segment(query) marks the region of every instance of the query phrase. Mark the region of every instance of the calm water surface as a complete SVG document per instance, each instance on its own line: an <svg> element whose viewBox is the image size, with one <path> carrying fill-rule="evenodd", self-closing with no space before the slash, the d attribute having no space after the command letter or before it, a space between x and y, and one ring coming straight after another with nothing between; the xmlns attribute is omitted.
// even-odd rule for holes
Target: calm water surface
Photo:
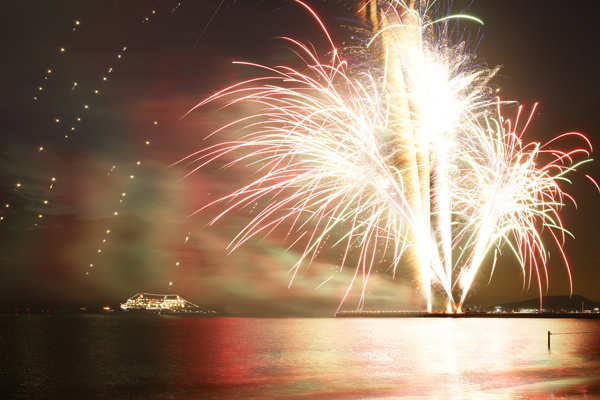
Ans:
<svg viewBox="0 0 600 400"><path fill-rule="evenodd" d="M0 397L20 399L362 399L491 399L600 398L600 320L506 319L426 319L365 318L323 319L213 318L124 314L22 315L0 314ZM547 331L564 334L552 336L552 349L547 348Z"/></svg>

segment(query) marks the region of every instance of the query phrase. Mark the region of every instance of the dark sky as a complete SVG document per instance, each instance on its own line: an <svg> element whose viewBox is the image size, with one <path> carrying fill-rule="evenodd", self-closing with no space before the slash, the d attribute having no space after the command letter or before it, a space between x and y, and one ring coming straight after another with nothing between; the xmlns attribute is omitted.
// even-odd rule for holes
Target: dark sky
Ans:
<svg viewBox="0 0 600 400"><path fill-rule="evenodd" d="M290 1L241 0L165 1L10 1L3 1L0 16L0 84L2 88L0 148L0 311L18 308L68 308L105 304L115 305L138 292L177 293L202 307L230 312L281 315L332 315L339 303L348 278L343 276L316 289L336 268L326 256L301 273L288 290L289 271L299 254L284 251L276 237L253 241L228 256L225 247L243 225L244 215L235 215L212 227L205 226L215 211L188 216L241 181L235 172L202 171L180 181L189 168L169 165L203 146L202 137L234 118L230 112L207 106L179 120L190 108L219 89L252 76L256 71L234 65L231 61L250 61L272 66L294 61L293 53L277 37L288 36L312 42L317 50L327 51L321 30L302 8ZM494 82L505 100L515 100L527 107L540 103L527 137L544 141L565 132L578 131L589 137L594 147L599 146L597 55L598 39L592 10L555 0L482 0L473 2L455 1L456 12L470 4L467 13L483 20L485 25L467 24L478 56L490 66L503 65ZM566 227L575 237L564 244L574 279L574 293L600 300L597 233L599 193L583 175L599 178L597 161L574 174L572 187L564 187L578 201L578 209L568 204L561 213ZM523 292L521 271L511 256L502 257L488 286L490 267L484 267L469 303L486 304L536 297L537 287ZM406 272L393 281L385 274L374 276L366 306L391 309L420 307L422 301ZM348 41L351 32L338 26L352 24L347 1L306 0L321 15L337 43ZM558 254L552 249L549 294L569 294L568 279ZM351 296L347 308L355 308L359 297Z"/></svg>

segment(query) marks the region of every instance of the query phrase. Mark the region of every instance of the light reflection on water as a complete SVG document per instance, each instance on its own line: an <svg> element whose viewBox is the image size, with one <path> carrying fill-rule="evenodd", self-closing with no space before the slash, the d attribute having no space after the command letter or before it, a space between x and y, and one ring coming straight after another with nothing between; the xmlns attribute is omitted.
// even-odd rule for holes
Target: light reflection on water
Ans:
<svg viewBox="0 0 600 400"><path fill-rule="evenodd" d="M328 399L412 398L501 399L600 398L600 320L407 318L279 319L257 318L212 318L146 315L0 315L0 337L3 349L0 367L0 388L12 398L161 398L184 399L209 398L235 399L256 398ZM566 334L552 336L552 349L547 349L547 331Z"/></svg>

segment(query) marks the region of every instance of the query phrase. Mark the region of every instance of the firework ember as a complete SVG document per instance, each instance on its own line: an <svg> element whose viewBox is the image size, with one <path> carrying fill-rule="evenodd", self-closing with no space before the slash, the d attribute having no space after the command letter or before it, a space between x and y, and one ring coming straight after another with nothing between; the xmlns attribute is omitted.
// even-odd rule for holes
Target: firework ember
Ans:
<svg viewBox="0 0 600 400"><path fill-rule="evenodd" d="M498 70L487 68L474 57L461 35L450 28L456 19L434 2L389 1L376 7L373 0L361 10L371 23L362 45L345 50L353 61L345 61L318 17L304 2L297 3L313 14L332 46L325 62L303 42L287 38L304 64L303 69L240 63L260 70L258 77L232 85L194 107L218 101L230 106L245 104L257 110L229 123L210 136L211 140L227 131L236 131L235 139L217 142L181 160L194 163L194 171L220 159L227 167L242 165L252 170L252 181L209 205L226 204L225 209L212 220L213 224L231 212L257 204L262 208L231 242L230 251L257 235L266 235L276 229L286 231L294 248L302 253L292 270L292 282L301 266L310 263L325 245L341 253L340 269L351 263L355 275L342 303L356 282L362 284L361 308L370 274L383 263L395 274L398 268L410 268L431 311L431 287L446 297L448 311L460 311L486 256L494 254L492 273L501 248L513 252L522 267L526 287L535 276L541 290L547 283L547 250L542 240L542 230L546 229L569 267L562 248L566 232L558 213L565 199L572 199L557 184L591 153L590 143L579 133L568 134L580 138L586 147L564 152L543 144L525 142L523 136L529 120L523 126L520 107L512 123L500 111L507 104L494 97L489 82Z"/></svg>

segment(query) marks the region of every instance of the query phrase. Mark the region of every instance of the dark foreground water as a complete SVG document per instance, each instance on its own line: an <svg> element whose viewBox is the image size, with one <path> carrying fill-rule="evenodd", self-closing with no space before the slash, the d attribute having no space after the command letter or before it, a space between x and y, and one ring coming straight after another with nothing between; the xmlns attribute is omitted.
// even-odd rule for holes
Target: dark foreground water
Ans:
<svg viewBox="0 0 600 400"><path fill-rule="evenodd" d="M303 319L221 318L118 314L97 315L89 314L11 315L0 315L0 398L39 399L415 399L505 399L600 398L600 320L480 319L397 319L393 318ZM551 350L546 346L548 330L562 335L552 335Z"/></svg>

